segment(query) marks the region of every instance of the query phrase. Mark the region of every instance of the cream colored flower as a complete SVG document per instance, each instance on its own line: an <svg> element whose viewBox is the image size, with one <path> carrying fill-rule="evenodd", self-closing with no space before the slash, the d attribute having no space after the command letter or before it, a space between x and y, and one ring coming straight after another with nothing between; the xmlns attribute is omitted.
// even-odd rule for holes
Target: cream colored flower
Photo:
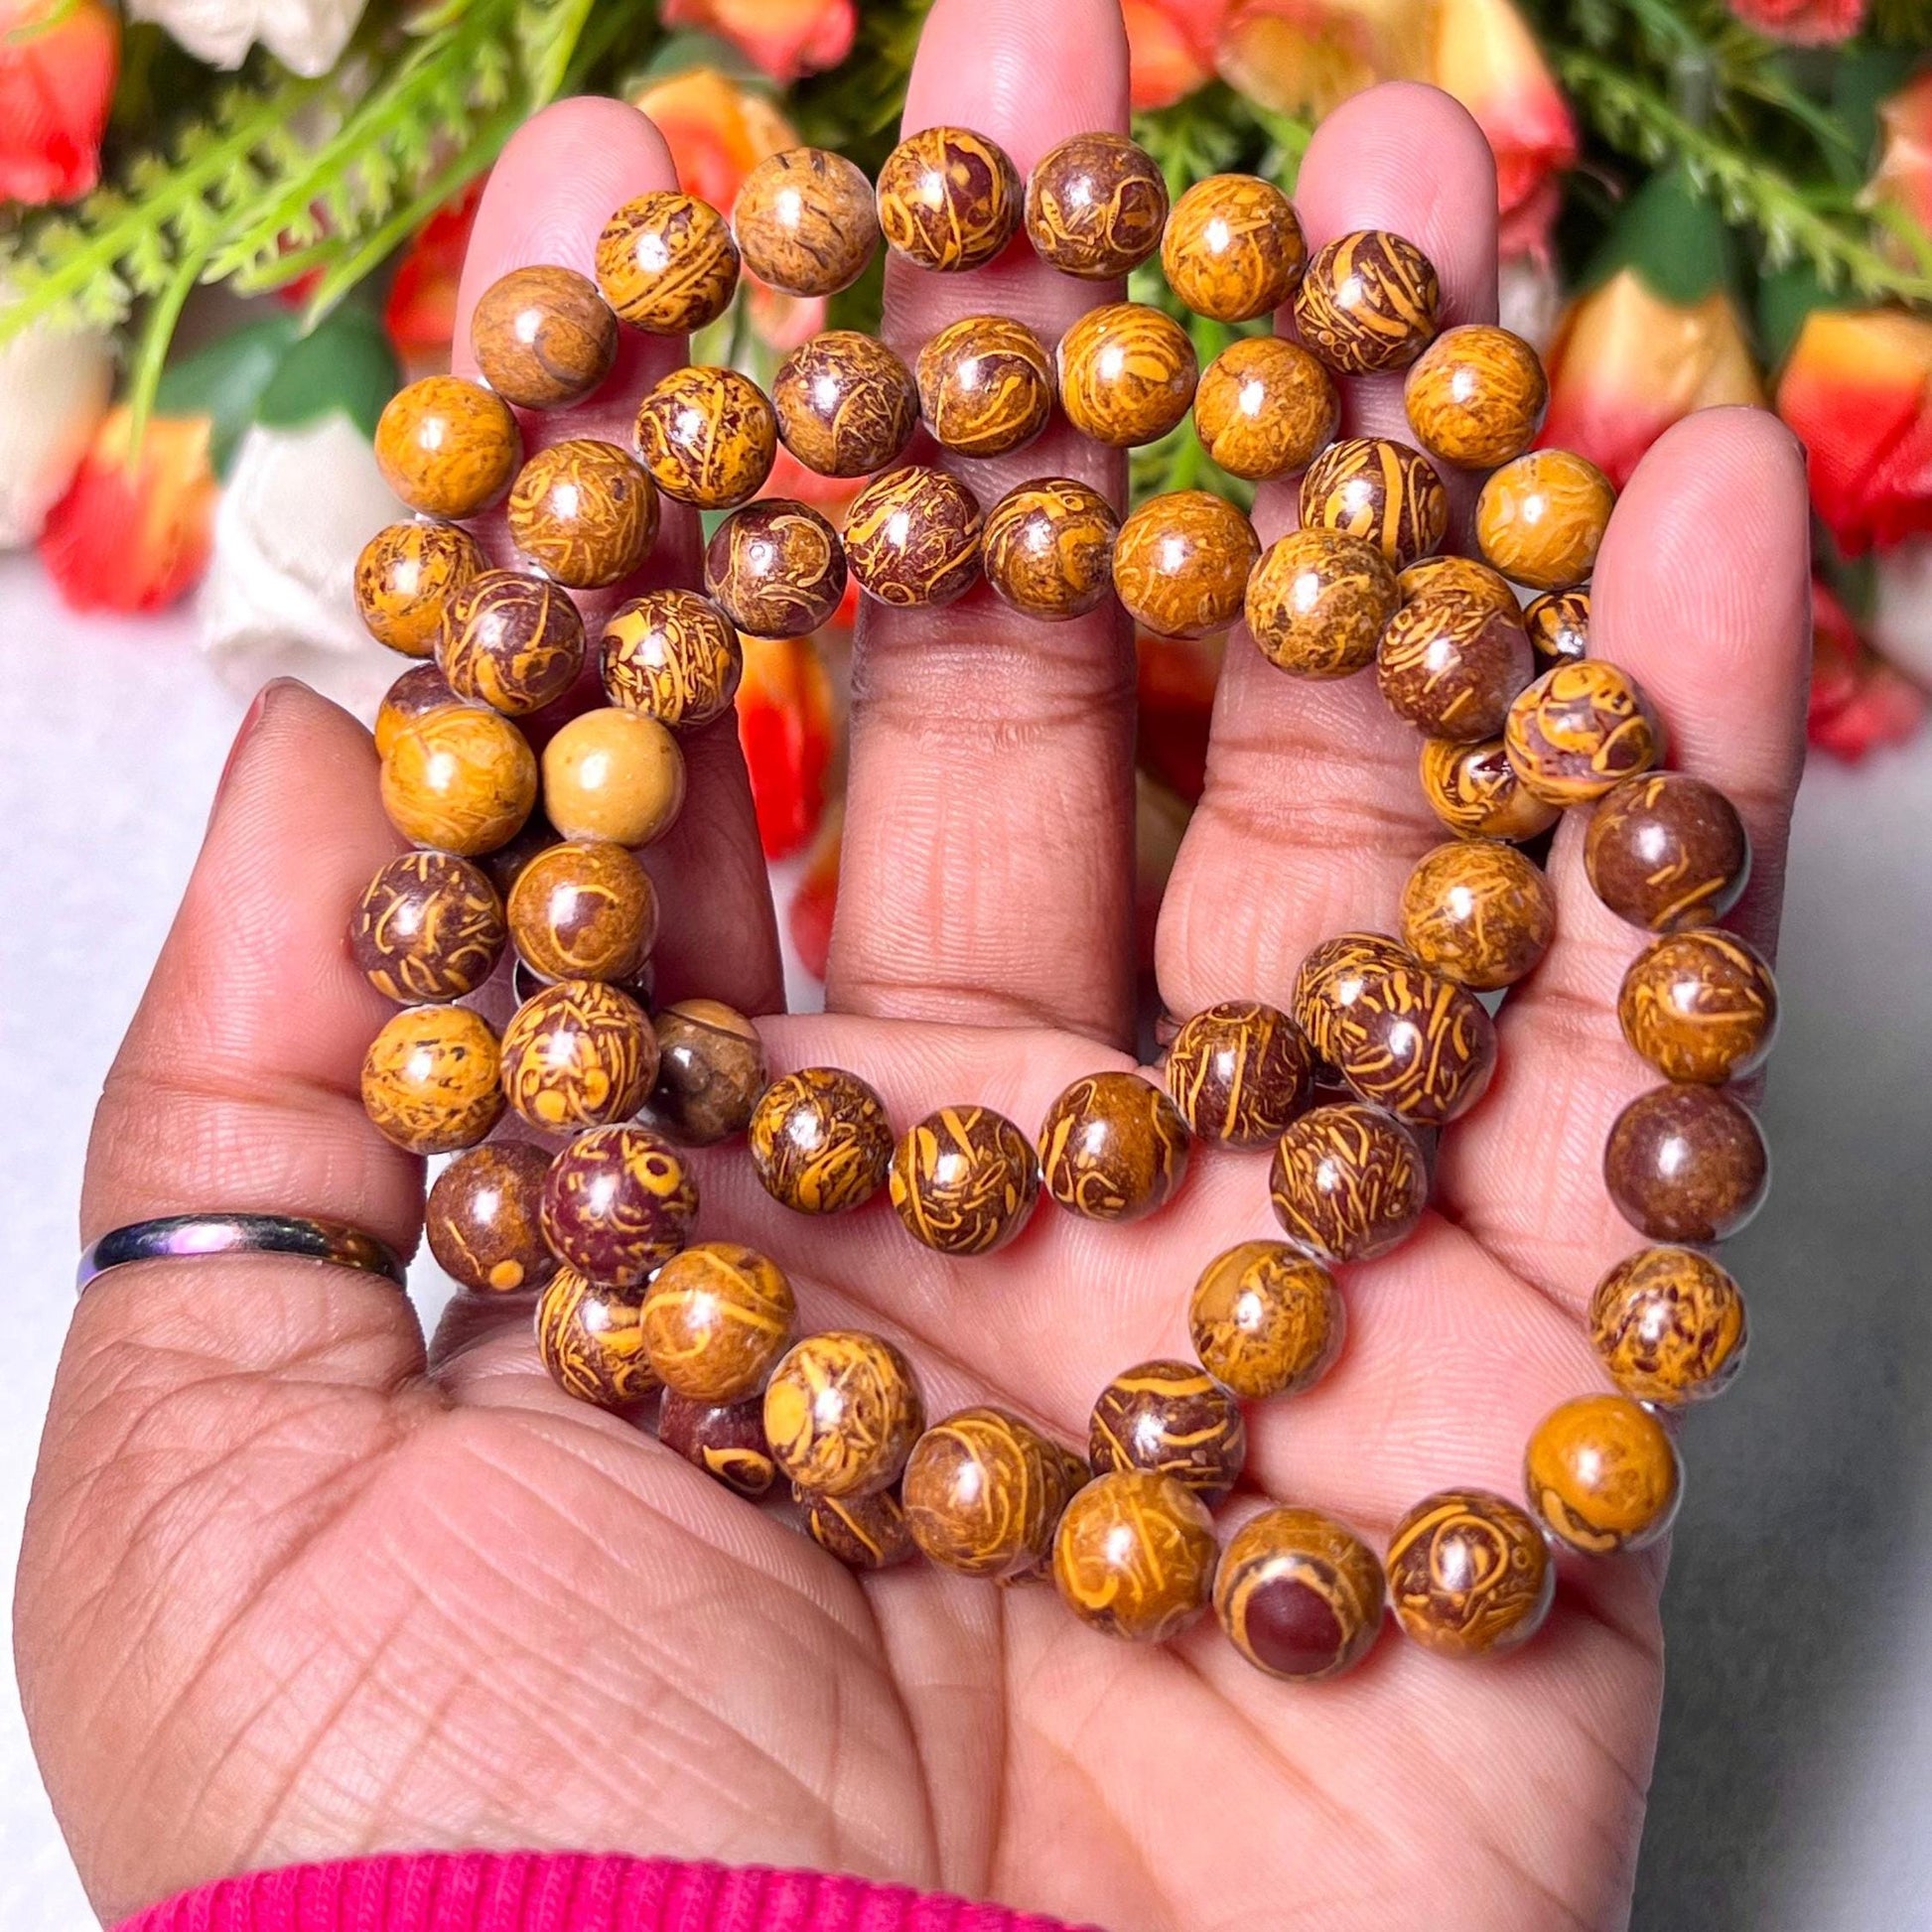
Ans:
<svg viewBox="0 0 1932 1932"><path fill-rule="evenodd" d="M364 11L366 0L129 0L131 17L156 23L191 54L219 68L237 69L257 41L294 73L313 77L329 71L336 64Z"/></svg>

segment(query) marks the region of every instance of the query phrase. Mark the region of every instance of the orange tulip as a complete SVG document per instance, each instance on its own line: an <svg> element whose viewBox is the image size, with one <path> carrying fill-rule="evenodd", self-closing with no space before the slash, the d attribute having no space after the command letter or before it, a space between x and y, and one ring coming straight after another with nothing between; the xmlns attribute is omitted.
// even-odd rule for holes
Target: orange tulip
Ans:
<svg viewBox="0 0 1932 1932"><path fill-rule="evenodd" d="M72 200L93 190L99 177L99 151L117 75L120 39L118 15L100 0L0 0L0 199L36 206Z"/></svg>
<svg viewBox="0 0 1932 1932"><path fill-rule="evenodd" d="M633 104L652 119L666 140L683 189L729 214L746 174L766 156L798 144L797 133L768 94L742 86L716 69L701 66L656 82L633 96Z"/></svg>
<svg viewBox="0 0 1932 1932"><path fill-rule="evenodd" d="M1136 757L1138 766L1190 806L1199 800L1203 788L1210 720L1226 639L1219 635L1199 640L1178 640L1143 634L1137 638L1138 719Z"/></svg>
<svg viewBox="0 0 1932 1932"><path fill-rule="evenodd" d="M1863 24L1866 0L1727 0L1732 14L1767 37L1791 44L1805 46L1831 44L1850 39Z"/></svg>
<svg viewBox="0 0 1932 1932"><path fill-rule="evenodd" d="M1348 96L1384 79L1428 79L1432 0L1235 0L1219 30L1214 61L1221 77L1245 96L1276 111L1318 118Z"/></svg>
<svg viewBox="0 0 1932 1932"><path fill-rule="evenodd" d="M786 911L786 930L801 964L816 980L825 981L840 878L844 809L843 800L837 800L828 808Z"/></svg>
<svg viewBox="0 0 1932 1932"><path fill-rule="evenodd" d="M744 669L737 700L740 739L749 769L761 845L767 859L782 859L804 847L817 829L825 809L828 778L837 743L832 682L814 640L742 637Z"/></svg>
<svg viewBox="0 0 1932 1932"><path fill-rule="evenodd" d="M1216 35L1229 0L1123 0L1123 13L1129 45L1131 104L1137 111L1167 107L1198 89L1214 76Z"/></svg>
<svg viewBox="0 0 1932 1932"><path fill-rule="evenodd" d="M1932 238L1932 68L1927 69L1881 104L1878 111L1883 136L1880 160L1863 199L1865 206L1895 212L1916 224L1922 237Z"/></svg>
<svg viewBox="0 0 1932 1932"><path fill-rule="evenodd" d="M1875 748L1907 742L1923 726L1926 704L1924 694L1866 646L1849 614L1823 582L1813 577L1814 650L1806 732L1811 745L1854 763Z"/></svg>
<svg viewBox="0 0 1932 1932"><path fill-rule="evenodd" d="M804 73L837 66L850 51L856 28L855 0L663 0L660 17L665 26L694 28L717 35L733 44L775 81L786 85Z"/></svg>

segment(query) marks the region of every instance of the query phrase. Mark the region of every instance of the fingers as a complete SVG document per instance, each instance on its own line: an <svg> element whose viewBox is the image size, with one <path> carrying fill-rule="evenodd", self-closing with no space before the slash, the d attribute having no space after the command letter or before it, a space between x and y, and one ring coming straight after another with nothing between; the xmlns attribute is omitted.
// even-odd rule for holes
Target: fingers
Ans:
<svg viewBox="0 0 1932 1932"><path fill-rule="evenodd" d="M863 608L855 659L850 800L828 985L829 1004L850 1012L980 1024L1027 1020L1124 1039L1131 1020L1132 798L1132 643L1116 606L1057 625L1018 618L983 588L939 613ZM1044 152L1074 133L1127 127L1126 44L1116 0L938 0L925 26L909 89L904 128L963 123L1001 143L1024 177ZM932 275L896 258L887 265L886 339L909 363L937 329L966 315L998 313L1025 320L1049 347L1081 312L1121 295L1118 285L1085 283L1049 271L1020 242L998 263L969 275ZM1003 492L1026 479L1068 474L1122 498L1125 465L1058 423L1028 449L991 462L946 459L989 510Z"/></svg>

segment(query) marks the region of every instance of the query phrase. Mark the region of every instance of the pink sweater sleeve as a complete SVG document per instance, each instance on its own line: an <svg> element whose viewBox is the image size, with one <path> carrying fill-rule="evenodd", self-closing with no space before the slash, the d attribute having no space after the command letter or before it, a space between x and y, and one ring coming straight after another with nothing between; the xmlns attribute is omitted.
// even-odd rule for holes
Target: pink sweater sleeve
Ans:
<svg viewBox="0 0 1932 1932"><path fill-rule="evenodd" d="M393 1856L260 1872L222 1880L148 1909L122 1925L119 1932L1071 1932L1059 1921L843 1876L609 1856L472 1853Z"/></svg>

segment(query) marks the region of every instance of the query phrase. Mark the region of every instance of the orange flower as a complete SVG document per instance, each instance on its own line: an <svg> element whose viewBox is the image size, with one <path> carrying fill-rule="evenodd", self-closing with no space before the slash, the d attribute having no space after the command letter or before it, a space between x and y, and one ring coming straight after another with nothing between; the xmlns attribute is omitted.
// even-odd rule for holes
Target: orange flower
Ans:
<svg viewBox="0 0 1932 1932"><path fill-rule="evenodd" d="M633 104L656 124L669 147L682 189L729 213L745 175L761 159L798 143L796 132L768 95L741 86L715 68L698 67L652 84L633 96Z"/></svg>
<svg viewBox="0 0 1932 1932"><path fill-rule="evenodd" d="M40 542L41 557L65 600L72 609L141 613L164 609L192 587L207 566L219 487L210 461L211 421L207 417L150 417L140 449L133 448L131 412L119 405L104 417L67 494L51 511Z"/></svg>
<svg viewBox="0 0 1932 1932"><path fill-rule="evenodd" d="M1199 800L1203 788L1210 720L1226 640L1220 635L1190 642L1143 634L1137 638L1138 713L1136 759L1138 766L1190 806Z"/></svg>
<svg viewBox="0 0 1932 1932"><path fill-rule="evenodd" d="M1854 36L1863 24L1866 0L1727 0L1731 11L1742 21L1767 37L1796 45L1811 46L1841 42Z"/></svg>
<svg viewBox="0 0 1932 1932"><path fill-rule="evenodd" d="M0 0L0 198L34 206L72 200L92 190L98 181L100 148L118 69L119 30L117 14L100 0Z"/></svg>
<svg viewBox="0 0 1932 1932"><path fill-rule="evenodd" d="M1280 112L1320 117L1345 98L1383 79L1429 77L1431 0L1235 0L1219 30L1214 61L1221 77L1246 96Z"/></svg>
<svg viewBox="0 0 1932 1932"><path fill-rule="evenodd" d="M839 799L827 811L787 909L786 930L801 963L816 980L825 981L840 878L844 805Z"/></svg>
<svg viewBox="0 0 1932 1932"><path fill-rule="evenodd" d="M1814 648L1806 732L1811 745L1854 763L1875 748L1905 743L1923 726L1925 695L1865 646L1850 615L1820 578L1812 581Z"/></svg>
<svg viewBox="0 0 1932 1932"><path fill-rule="evenodd" d="M1123 0L1123 13L1129 46L1131 105L1138 111L1166 107L1191 93L1213 77L1216 35L1229 0Z"/></svg>
<svg viewBox="0 0 1932 1932"><path fill-rule="evenodd" d="M463 263L486 177L481 178L427 220L411 241L393 276L384 310L385 330L409 376L448 370L454 333L458 290Z"/></svg>
<svg viewBox="0 0 1932 1932"><path fill-rule="evenodd" d="M1932 237L1932 68L1927 69L1881 104L1878 110L1883 136L1880 160L1863 199L1864 206L1895 211L1916 224L1923 236Z"/></svg>
<svg viewBox="0 0 1932 1932"><path fill-rule="evenodd" d="M748 764L761 844L767 859L781 859L801 849L811 838L822 818L836 739L833 690L825 665L812 638L764 639L743 636L744 669L737 700L740 739Z"/></svg>
<svg viewBox="0 0 1932 1932"><path fill-rule="evenodd" d="M694 28L710 32L732 43L775 81L786 85L803 74L838 65L850 51L857 26L854 0L663 0L660 17L665 26Z"/></svg>

